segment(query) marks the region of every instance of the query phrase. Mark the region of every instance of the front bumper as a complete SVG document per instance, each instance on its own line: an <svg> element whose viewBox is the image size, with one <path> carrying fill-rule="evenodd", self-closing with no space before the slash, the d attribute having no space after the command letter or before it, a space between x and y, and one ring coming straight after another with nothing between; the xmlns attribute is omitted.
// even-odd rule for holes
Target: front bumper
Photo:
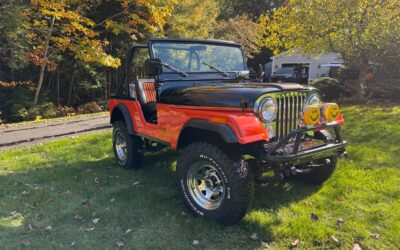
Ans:
<svg viewBox="0 0 400 250"><path fill-rule="evenodd" d="M337 156L344 154L346 156L345 146L346 142L342 140L340 133L340 128L338 124L332 125L325 125L308 129L298 129L292 132L287 135L281 140L271 149L266 153L261 156L262 160L266 161L273 165L282 167L283 166L291 165L294 166L312 162L317 160ZM336 138L335 138L324 144L316 147L299 151L299 149L303 135L308 131L313 131L321 129L325 129L329 127L333 127L335 134ZM286 145L289 141L294 139L294 145L291 153L282 153L280 149Z"/></svg>

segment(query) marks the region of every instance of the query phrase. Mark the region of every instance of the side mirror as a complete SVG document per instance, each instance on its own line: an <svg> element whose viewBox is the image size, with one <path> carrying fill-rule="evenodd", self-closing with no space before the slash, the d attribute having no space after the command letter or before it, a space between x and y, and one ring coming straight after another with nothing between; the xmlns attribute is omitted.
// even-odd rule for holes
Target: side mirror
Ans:
<svg viewBox="0 0 400 250"><path fill-rule="evenodd" d="M145 71L146 75L153 76L157 76L162 74L163 72L163 68L161 59L157 58L153 58L155 59L147 59L145 62Z"/></svg>
<svg viewBox="0 0 400 250"><path fill-rule="evenodd" d="M250 75L250 71L246 70L242 71L238 71L236 74L237 78L242 79L248 79Z"/></svg>

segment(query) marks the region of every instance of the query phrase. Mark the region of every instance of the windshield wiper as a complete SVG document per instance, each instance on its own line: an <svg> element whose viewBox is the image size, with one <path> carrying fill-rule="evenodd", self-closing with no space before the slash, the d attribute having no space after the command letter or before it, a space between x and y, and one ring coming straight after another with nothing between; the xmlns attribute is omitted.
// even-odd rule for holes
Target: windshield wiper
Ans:
<svg viewBox="0 0 400 250"><path fill-rule="evenodd" d="M162 65L176 73L177 73L182 76L185 77L186 77L189 75L185 72L181 71L166 63L161 62Z"/></svg>
<svg viewBox="0 0 400 250"><path fill-rule="evenodd" d="M221 70L212 65L209 64L205 62L202 62L202 64L210 68L211 69L212 69L220 73L224 76L226 77L230 75L228 73Z"/></svg>

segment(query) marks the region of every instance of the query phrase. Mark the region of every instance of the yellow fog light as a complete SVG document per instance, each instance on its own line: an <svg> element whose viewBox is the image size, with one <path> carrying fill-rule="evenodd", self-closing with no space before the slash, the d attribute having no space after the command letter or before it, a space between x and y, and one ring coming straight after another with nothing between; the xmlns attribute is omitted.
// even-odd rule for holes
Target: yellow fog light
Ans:
<svg viewBox="0 0 400 250"><path fill-rule="evenodd" d="M337 118L339 114L339 106L335 103L327 103L323 105L323 114L327 122L331 122L336 121Z"/></svg>
<svg viewBox="0 0 400 250"><path fill-rule="evenodd" d="M309 105L304 108L304 112L302 118L305 124L309 126L311 126L315 125L319 122L320 118L320 107L316 105Z"/></svg>

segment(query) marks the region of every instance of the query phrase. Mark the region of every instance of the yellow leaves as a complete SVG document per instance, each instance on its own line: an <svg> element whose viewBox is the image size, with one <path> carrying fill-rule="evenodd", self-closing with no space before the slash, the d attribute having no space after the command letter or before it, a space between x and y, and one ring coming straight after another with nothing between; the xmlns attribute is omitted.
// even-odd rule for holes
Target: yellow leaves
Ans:
<svg viewBox="0 0 400 250"><path fill-rule="evenodd" d="M112 20L106 20L105 24L105 28L108 30L110 30L116 35L118 35L124 30L125 26L124 24L118 23Z"/></svg>
<svg viewBox="0 0 400 250"><path fill-rule="evenodd" d="M95 62L107 67L118 68L121 64L120 58L116 58L104 52L103 47L104 42L98 40L94 40L84 39L76 46L71 47L75 55L75 58L82 61L86 63L91 63Z"/></svg>
<svg viewBox="0 0 400 250"><path fill-rule="evenodd" d="M50 40L54 42L57 46L59 48L63 51L66 49L67 49L71 42L70 38L66 37L51 37L51 39Z"/></svg>
<svg viewBox="0 0 400 250"><path fill-rule="evenodd" d="M41 65L46 63L49 69L55 69L57 64L41 54L47 37L50 41L49 45L54 54L55 58L68 54L73 55L77 59L87 63L98 63L107 67L119 67L121 63L119 59L107 54L103 48L107 43L97 39L98 33L92 29L96 25L92 20L82 15L77 9L73 9L70 1L60 0L31 0L31 7L26 14L30 19L31 22L26 24L25 28L28 32L30 40L37 49L28 54L29 59L36 65ZM53 18L56 20L53 29L50 24L49 20Z"/></svg>

